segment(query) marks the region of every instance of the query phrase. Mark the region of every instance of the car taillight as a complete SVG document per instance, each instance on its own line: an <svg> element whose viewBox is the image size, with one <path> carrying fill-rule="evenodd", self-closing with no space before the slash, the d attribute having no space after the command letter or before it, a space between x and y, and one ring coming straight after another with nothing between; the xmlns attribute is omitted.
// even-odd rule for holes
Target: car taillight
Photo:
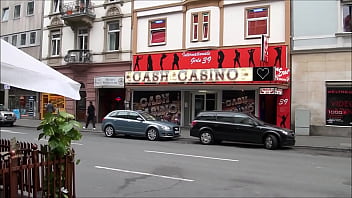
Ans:
<svg viewBox="0 0 352 198"><path fill-rule="evenodd" d="M192 121L191 126L193 127L198 123L196 121Z"/></svg>

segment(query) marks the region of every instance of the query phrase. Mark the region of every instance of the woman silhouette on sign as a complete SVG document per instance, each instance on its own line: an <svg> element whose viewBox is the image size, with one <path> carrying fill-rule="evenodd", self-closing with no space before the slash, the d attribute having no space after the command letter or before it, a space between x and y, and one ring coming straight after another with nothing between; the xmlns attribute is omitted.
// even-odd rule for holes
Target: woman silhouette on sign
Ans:
<svg viewBox="0 0 352 198"><path fill-rule="evenodd" d="M137 71L136 69L137 67L139 72L140 69L139 64L139 60L143 59L142 58L141 56L137 56L136 59L135 66L134 64L134 69L132 70Z"/></svg>
<svg viewBox="0 0 352 198"><path fill-rule="evenodd" d="M276 66L277 62L278 61L279 61L279 65L281 68L281 55L282 47L275 47L277 48L273 48L276 50L277 54L274 65Z"/></svg>
<svg viewBox="0 0 352 198"><path fill-rule="evenodd" d="M255 67L254 58L253 57L255 49L250 49L249 51L248 49L249 57L249 68L252 62L253 66L254 67Z"/></svg>
<svg viewBox="0 0 352 198"><path fill-rule="evenodd" d="M234 65L234 67L236 67L236 63L238 63L238 66L241 67L240 64L239 60L240 58L240 53L236 48L235 52Z"/></svg>
<svg viewBox="0 0 352 198"><path fill-rule="evenodd" d="M222 64L224 60L224 55L223 51L219 50L221 51L218 51L218 68L222 68Z"/></svg>
<svg viewBox="0 0 352 198"><path fill-rule="evenodd" d="M148 61L147 70L149 71L153 71L153 66L152 59L151 55L148 55L148 59L147 63Z"/></svg>
<svg viewBox="0 0 352 198"><path fill-rule="evenodd" d="M164 60L167 56L164 54L163 53L160 59L160 67L162 71L163 69L163 58Z"/></svg>
<svg viewBox="0 0 352 198"><path fill-rule="evenodd" d="M286 115L282 115L281 118L280 127L286 128L286 127L285 123L288 115L284 116Z"/></svg>
<svg viewBox="0 0 352 198"><path fill-rule="evenodd" d="M174 59L172 65L172 70L174 70L174 66L176 65L178 70L179 70L179 58L177 54L175 53L174 55Z"/></svg>

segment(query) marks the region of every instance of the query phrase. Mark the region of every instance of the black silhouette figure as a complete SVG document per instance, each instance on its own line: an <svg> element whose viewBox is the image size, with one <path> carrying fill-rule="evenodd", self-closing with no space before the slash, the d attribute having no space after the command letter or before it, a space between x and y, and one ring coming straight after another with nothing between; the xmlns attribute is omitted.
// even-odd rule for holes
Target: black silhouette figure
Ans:
<svg viewBox="0 0 352 198"><path fill-rule="evenodd" d="M138 68L138 72L140 70L139 63L139 61L143 58L141 56L137 56L136 59L135 66L134 64L134 69L132 70L137 71L136 68Z"/></svg>
<svg viewBox="0 0 352 198"><path fill-rule="evenodd" d="M286 127L285 123L288 115L284 116L286 115L282 115L281 118L280 127L286 128Z"/></svg>
<svg viewBox="0 0 352 198"><path fill-rule="evenodd" d="M277 62L278 61L279 61L279 65L281 68L281 55L282 47L275 47L277 48L273 48L276 50L277 54L274 65L276 66Z"/></svg>
<svg viewBox="0 0 352 198"><path fill-rule="evenodd" d="M174 55L174 59L172 65L172 70L174 70L174 66L176 65L178 70L179 70L179 58L177 54L175 53Z"/></svg>
<svg viewBox="0 0 352 198"><path fill-rule="evenodd" d="M147 65L148 63L147 67L147 71L153 71L153 66L152 59L151 55L148 55L148 59L147 63L148 61Z"/></svg>
<svg viewBox="0 0 352 198"><path fill-rule="evenodd" d="M249 51L248 49L249 57L249 66L250 66L252 62L253 66L254 68L255 66L255 65L253 57L255 49L250 49Z"/></svg>
<svg viewBox="0 0 352 198"><path fill-rule="evenodd" d="M235 52L234 65L234 67L236 67L236 63L238 63L238 66L241 67L240 64L239 59L240 61L240 53L236 48Z"/></svg>
<svg viewBox="0 0 352 198"><path fill-rule="evenodd" d="M161 58L160 59L160 67L162 71L163 69L163 60L167 57L166 54L162 54Z"/></svg>
<svg viewBox="0 0 352 198"><path fill-rule="evenodd" d="M224 60L224 55L223 51L219 50L221 51L218 51L218 68L222 68L222 64Z"/></svg>

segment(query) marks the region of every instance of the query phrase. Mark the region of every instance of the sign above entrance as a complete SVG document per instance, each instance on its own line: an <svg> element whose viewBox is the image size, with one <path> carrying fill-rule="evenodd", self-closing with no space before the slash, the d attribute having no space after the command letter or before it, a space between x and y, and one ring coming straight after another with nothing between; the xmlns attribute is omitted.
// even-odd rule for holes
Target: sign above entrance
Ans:
<svg viewBox="0 0 352 198"><path fill-rule="evenodd" d="M260 94L275 95L281 95L283 94L283 90L280 88L260 88L260 92L259 92Z"/></svg>
<svg viewBox="0 0 352 198"><path fill-rule="evenodd" d="M146 83L150 84L167 83L176 83L213 82L222 82L245 81L253 81L253 68L224 68L222 69L206 69L184 70L173 70L151 71L144 71L126 72L125 75L126 84L133 84Z"/></svg>
<svg viewBox="0 0 352 198"><path fill-rule="evenodd" d="M124 77L97 77L95 78L94 79L94 88L124 88Z"/></svg>

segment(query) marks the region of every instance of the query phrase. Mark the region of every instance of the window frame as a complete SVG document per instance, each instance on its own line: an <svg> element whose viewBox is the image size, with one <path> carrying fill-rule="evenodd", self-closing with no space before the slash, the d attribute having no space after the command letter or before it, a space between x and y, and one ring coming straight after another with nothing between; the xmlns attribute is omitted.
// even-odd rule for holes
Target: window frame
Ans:
<svg viewBox="0 0 352 198"><path fill-rule="evenodd" d="M121 48L121 20L113 20L111 21L107 21L106 24L106 51L108 52L119 51ZM115 45L115 49L111 49L110 46L110 35L112 34L117 35L118 42L118 46L116 47ZM117 23L118 25L118 29L114 30L110 30L110 25L114 23Z"/></svg>
<svg viewBox="0 0 352 198"><path fill-rule="evenodd" d="M12 35L11 39L11 43L12 45L17 47L18 43L18 35L16 34L14 35ZM15 40L13 39L16 38Z"/></svg>
<svg viewBox="0 0 352 198"><path fill-rule="evenodd" d="M52 30L50 33L50 57L56 57L61 55L61 46L62 44L61 39L62 41L61 36L62 35L60 30ZM56 36L54 39L54 35L55 37L56 35L60 36L56 38ZM55 45L54 44L53 42L55 41ZM55 50L54 47L54 45L55 46ZM55 52L55 53L52 52L56 51Z"/></svg>
<svg viewBox="0 0 352 198"><path fill-rule="evenodd" d="M209 41L210 39L210 22L211 14L210 10L205 10L207 11L192 12L191 15L191 42ZM206 22L204 18L204 16L207 16L208 20ZM197 16L197 22L195 22L195 16ZM207 30L205 33L205 28L207 25ZM197 36L195 38L195 32Z"/></svg>
<svg viewBox="0 0 352 198"><path fill-rule="evenodd" d="M149 37L148 41L148 45L151 46L155 46L166 45L167 41L167 18L159 18L155 19L152 19L148 21L148 37ZM152 31L164 31L164 41L162 42L154 43L152 42L152 38L153 34ZM164 27L154 28L151 27L153 22L160 21L163 20L165 25Z"/></svg>
<svg viewBox="0 0 352 198"><path fill-rule="evenodd" d="M255 34L249 35L249 22L254 21L261 21L266 20L266 34L263 35L269 36L270 26L270 6L268 5L266 6L261 6L251 7L245 8L245 13L244 11L245 17L245 38L247 39L256 38L260 38L262 34ZM248 18L248 13L250 10L254 10L257 9L266 9L267 11L267 16L264 17Z"/></svg>
<svg viewBox="0 0 352 198"><path fill-rule="evenodd" d="M21 33L19 39L20 37L20 41L19 46L21 46L22 47L27 45L27 33ZM23 42L24 40L24 44Z"/></svg>
<svg viewBox="0 0 352 198"><path fill-rule="evenodd" d="M59 0L52 0L51 3L51 13L60 13L60 5L61 1ZM56 6L56 10L55 8Z"/></svg>
<svg viewBox="0 0 352 198"><path fill-rule="evenodd" d="M35 31L31 31L33 32L29 32L29 45L36 45L37 43L37 32ZM34 42L32 42L32 34L36 35L34 37Z"/></svg>
<svg viewBox="0 0 352 198"><path fill-rule="evenodd" d="M21 16L21 5L19 4L17 5L15 5L14 8L13 16L14 18L12 19L19 19ZM18 10L18 16L16 16L17 12Z"/></svg>
<svg viewBox="0 0 352 198"><path fill-rule="evenodd" d="M9 42L9 37L8 36L4 36L3 39L4 41Z"/></svg>
<svg viewBox="0 0 352 198"><path fill-rule="evenodd" d="M35 5L34 0L29 0L27 3L27 13L26 11L27 15L27 16L31 16L35 14L34 13ZM32 4L32 10L29 9L31 8L30 5ZM31 13L29 12L31 11Z"/></svg>
<svg viewBox="0 0 352 198"><path fill-rule="evenodd" d="M2 12L1 21L4 22L9 20L9 14L10 10L9 7L6 7L2 9ZM6 15L6 19L4 19L5 17Z"/></svg>
<svg viewBox="0 0 352 198"><path fill-rule="evenodd" d="M341 0L341 14L342 22L340 28L341 26L342 32L347 33L352 33L352 0ZM349 11L347 13L349 12L349 17L350 16L349 20L350 26L349 25L350 31L346 30L345 23L347 22L345 21L347 16L348 16L346 13L345 15L345 10L346 6Z"/></svg>

